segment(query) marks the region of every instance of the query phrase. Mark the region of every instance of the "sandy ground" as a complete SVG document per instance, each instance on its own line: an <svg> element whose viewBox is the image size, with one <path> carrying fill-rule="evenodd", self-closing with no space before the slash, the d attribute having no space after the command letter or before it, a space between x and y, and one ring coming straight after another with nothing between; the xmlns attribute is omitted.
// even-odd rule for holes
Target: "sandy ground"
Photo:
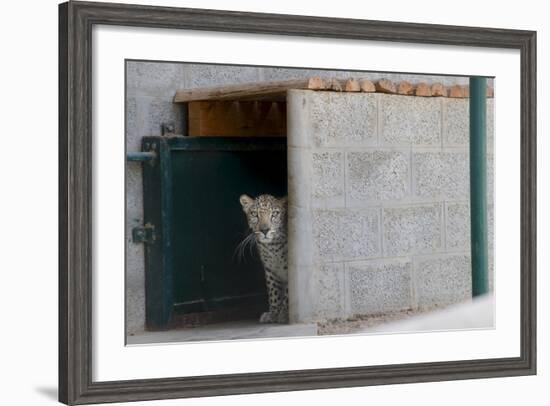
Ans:
<svg viewBox="0 0 550 406"><path fill-rule="evenodd" d="M358 316L344 320L337 319L324 322L317 323L318 327L318 335L330 335L351 334L388 323L403 320L405 320L417 315L424 314L437 309L441 309L442 307L434 308L419 310L407 310L376 315L362 316Z"/></svg>
<svg viewBox="0 0 550 406"><path fill-rule="evenodd" d="M450 330L492 328L494 324L494 298L489 295L484 298L448 306L441 306L418 310L409 310L366 316L358 316L344 320L340 319L335 319L324 322L297 324L262 324L256 319L210 324L188 328L173 329L165 331L143 332L127 338L127 344L134 345L157 343L197 341L218 341L236 339L269 338L276 337L297 337L375 333L382 334L402 332L435 331L446 331Z"/></svg>

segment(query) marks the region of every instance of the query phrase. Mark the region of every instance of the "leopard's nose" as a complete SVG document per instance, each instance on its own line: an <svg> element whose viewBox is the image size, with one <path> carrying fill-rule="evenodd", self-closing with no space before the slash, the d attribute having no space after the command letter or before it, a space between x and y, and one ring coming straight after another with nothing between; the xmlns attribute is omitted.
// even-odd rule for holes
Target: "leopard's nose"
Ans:
<svg viewBox="0 0 550 406"><path fill-rule="evenodd" d="M262 226L261 225L260 230L266 237L270 229L268 226Z"/></svg>

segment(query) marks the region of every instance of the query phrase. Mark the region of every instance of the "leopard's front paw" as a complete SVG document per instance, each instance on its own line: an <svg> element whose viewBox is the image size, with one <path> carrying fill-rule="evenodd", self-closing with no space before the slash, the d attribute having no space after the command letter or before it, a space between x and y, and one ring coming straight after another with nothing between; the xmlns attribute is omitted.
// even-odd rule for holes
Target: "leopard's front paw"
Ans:
<svg viewBox="0 0 550 406"><path fill-rule="evenodd" d="M260 323L272 323L273 321L273 316L271 312L264 312L261 316L259 320Z"/></svg>

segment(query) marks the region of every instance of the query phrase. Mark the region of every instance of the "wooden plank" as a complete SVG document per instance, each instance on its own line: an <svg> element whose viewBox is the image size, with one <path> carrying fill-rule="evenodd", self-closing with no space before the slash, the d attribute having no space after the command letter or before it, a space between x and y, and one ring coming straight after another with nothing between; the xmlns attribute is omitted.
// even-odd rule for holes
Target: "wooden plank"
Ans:
<svg viewBox="0 0 550 406"><path fill-rule="evenodd" d="M218 100L265 99L271 97L279 98L284 97L288 89L307 89L309 84L309 79L298 80L276 81L244 84L220 86L205 88L178 90L174 98L175 103L198 101Z"/></svg>
<svg viewBox="0 0 550 406"><path fill-rule="evenodd" d="M286 136L286 102L258 101L200 101L188 103L188 132L190 136Z"/></svg>

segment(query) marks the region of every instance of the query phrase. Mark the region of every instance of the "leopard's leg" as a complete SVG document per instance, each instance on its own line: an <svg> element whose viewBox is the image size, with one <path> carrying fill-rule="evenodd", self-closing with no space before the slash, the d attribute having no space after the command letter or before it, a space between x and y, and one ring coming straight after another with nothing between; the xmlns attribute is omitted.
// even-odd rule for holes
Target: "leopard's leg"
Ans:
<svg viewBox="0 0 550 406"><path fill-rule="evenodd" d="M278 311L277 312L277 322L280 323L285 324L289 322L288 299L288 285L285 283L281 290L281 299Z"/></svg>
<svg viewBox="0 0 550 406"><path fill-rule="evenodd" d="M270 270L266 269L265 273L267 292L268 295L269 311L262 314L260 318L260 323L274 323L278 322L279 318L281 302L283 298L284 289L280 281L276 277Z"/></svg>

